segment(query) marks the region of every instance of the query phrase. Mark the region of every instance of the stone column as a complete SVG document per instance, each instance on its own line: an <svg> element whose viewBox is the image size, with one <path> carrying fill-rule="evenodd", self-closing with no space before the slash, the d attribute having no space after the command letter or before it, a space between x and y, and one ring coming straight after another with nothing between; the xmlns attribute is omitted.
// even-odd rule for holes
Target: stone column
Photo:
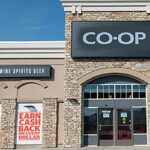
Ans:
<svg viewBox="0 0 150 150"><path fill-rule="evenodd" d="M65 35L66 40L65 55L65 85L64 83L65 91L64 110L64 147L69 148L80 148L81 146L81 133L82 129L81 114L82 107L81 94L81 85L80 87L77 83L77 79L78 79L82 76L82 72L87 73L87 69L85 69L83 68L84 64L80 58L81 61L75 60L71 58L71 22L75 20L75 18L78 20L82 20L82 15L72 15L72 13L68 12L65 13L66 22L65 26L66 30ZM86 67L89 68L89 67L90 66Z"/></svg>
<svg viewBox="0 0 150 150"><path fill-rule="evenodd" d="M43 101L43 140L42 144L44 148L52 148L56 147L57 143L56 145L57 127L57 98L45 98Z"/></svg>
<svg viewBox="0 0 150 150"><path fill-rule="evenodd" d="M1 138L0 136L1 140L1 144L2 143L0 147L2 149L13 149L15 146L15 131L16 115L16 99L2 99L1 102L2 109L1 124Z"/></svg>
<svg viewBox="0 0 150 150"><path fill-rule="evenodd" d="M148 129L148 137L150 137L150 85L148 85L147 88L147 93L148 91L147 96L147 107L148 105L147 109L149 110L147 110L148 114L147 113L148 117L148 123L147 121ZM150 143L150 138L147 139L149 139L148 143Z"/></svg>

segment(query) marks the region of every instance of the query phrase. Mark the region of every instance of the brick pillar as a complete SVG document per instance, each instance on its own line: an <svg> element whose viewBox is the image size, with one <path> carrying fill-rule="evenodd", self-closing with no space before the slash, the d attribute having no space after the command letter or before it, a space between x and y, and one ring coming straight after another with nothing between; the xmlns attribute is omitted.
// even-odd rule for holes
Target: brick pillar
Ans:
<svg viewBox="0 0 150 150"><path fill-rule="evenodd" d="M16 115L16 99L2 99L1 102L2 111L1 122L1 138L0 136L1 140L1 144L0 148L5 149L13 149L15 145L15 131Z"/></svg>
<svg viewBox="0 0 150 150"><path fill-rule="evenodd" d="M52 148L56 147L57 143L56 145L57 127L57 99L55 98L45 98L43 101L43 140L42 144L44 148Z"/></svg>

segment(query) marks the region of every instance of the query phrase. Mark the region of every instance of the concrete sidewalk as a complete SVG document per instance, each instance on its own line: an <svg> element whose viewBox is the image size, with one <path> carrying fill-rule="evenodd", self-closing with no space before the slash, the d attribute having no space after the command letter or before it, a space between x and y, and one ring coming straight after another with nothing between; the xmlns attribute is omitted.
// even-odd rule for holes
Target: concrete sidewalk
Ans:
<svg viewBox="0 0 150 150"><path fill-rule="evenodd" d="M91 147L75 148L41 148L41 146L18 146L16 150L150 150L150 146L107 146Z"/></svg>

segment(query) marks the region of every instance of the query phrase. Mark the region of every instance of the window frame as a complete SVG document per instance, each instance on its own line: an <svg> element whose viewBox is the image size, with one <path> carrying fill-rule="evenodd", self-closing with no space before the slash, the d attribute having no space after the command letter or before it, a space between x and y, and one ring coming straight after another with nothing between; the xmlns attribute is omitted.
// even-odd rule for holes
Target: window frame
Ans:
<svg viewBox="0 0 150 150"><path fill-rule="evenodd" d="M147 97L146 90L147 92L146 87L146 85L144 84L88 84L83 88L84 98L84 99L89 100L107 99L146 99ZM86 88L86 87L90 87L91 86L96 86L96 88L95 89L97 93L95 94L98 95L94 98L91 97L91 91L93 90L87 89ZM90 96L89 98L85 97L85 93L86 93L88 92L85 92L89 90L90 92ZM111 86L115 87L113 89L114 89L113 93L112 93L112 89L110 88ZM138 87L137 89L133 88L137 86ZM143 88L139 88L143 86L145 88L141 89ZM126 87L124 89L120 88L122 87ZM138 96L135 96L135 94L138 94ZM120 93L120 96L117 96L117 94L119 95ZM121 96L124 94L126 96ZM118 90L117 87L120 87ZM104 92L99 92L99 91L103 91ZM100 98L100 94L102 95ZM128 87L131 86L131 88ZM98 88L101 87L101 89ZM108 91L108 92L105 91L109 90ZM105 95L109 94L108 95L108 96ZM112 96L110 95L112 94Z"/></svg>

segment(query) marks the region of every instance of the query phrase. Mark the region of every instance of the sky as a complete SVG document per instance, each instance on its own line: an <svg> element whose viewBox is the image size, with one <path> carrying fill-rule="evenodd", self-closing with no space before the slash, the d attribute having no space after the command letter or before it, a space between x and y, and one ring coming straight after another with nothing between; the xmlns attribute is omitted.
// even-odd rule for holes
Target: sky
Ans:
<svg viewBox="0 0 150 150"><path fill-rule="evenodd" d="M0 0L0 41L60 41L64 40L64 11L60 1L58 0Z"/></svg>

